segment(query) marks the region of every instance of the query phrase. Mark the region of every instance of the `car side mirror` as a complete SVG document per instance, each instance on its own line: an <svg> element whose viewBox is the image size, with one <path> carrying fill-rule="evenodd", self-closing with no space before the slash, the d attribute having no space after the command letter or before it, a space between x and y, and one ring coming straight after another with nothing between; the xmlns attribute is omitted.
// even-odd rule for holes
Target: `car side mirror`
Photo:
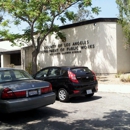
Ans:
<svg viewBox="0 0 130 130"><path fill-rule="evenodd" d="M44 73L43 77L47 77L46 73L45 75Z"/></svg>

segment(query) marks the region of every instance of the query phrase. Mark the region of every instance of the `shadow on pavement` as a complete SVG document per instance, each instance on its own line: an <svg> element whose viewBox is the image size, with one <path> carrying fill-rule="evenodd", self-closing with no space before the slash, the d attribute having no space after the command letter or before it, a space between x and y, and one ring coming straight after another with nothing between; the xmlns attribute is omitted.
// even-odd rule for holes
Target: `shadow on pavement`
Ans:
<svg viewBox="0 0 130 130"><path fill-rule="evenodd" d="M62 111L49 107L45 107L41 108L28 111L14 113L4 114L0 114L0 124L1 126L1 122L7 123L13 125L13 124L15 125L17 121L17 125L19 124L23 124L24 122L24 124L31 121L36 120L41 120L42 118L47 119L45 118L50 118L52 116L58 117L59 115L63 117L63 118L67 116L67 114Z"/></svg>
<svg viewBox="0 0 130 130"><path fill-rule="evenodd" d="M75 97L71 98L69 102L72 103L80 103L93 101L98 100L102 98L101 96L95 96L88 98L90 97L80 96L79 97Z"/></svg>
<svg viewBox="0 0 130 130"><path fill-rule="evenodd" d="M105 112L102 119L98 118L88 119L77 119L79 120L73 119L68 118L69 113L66 111L62 111L54 109L48 107L44 107L46 108L36 110L34 111L30 111L18 113L6 114L2 116L0 116L0 130L43 130L130 130L130 113L126 112L128 111L121 110L117 111L118 110L110 110L110 112Z"/></svg>

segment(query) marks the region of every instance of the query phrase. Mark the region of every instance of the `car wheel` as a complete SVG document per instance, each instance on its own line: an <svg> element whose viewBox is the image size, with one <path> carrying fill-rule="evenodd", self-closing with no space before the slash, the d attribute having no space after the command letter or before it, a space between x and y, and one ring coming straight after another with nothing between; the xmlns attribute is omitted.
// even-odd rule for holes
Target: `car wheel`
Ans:
<svg viewBox="0 0 130 130"><path fill-rule="evenodd" d="M91 97L95 94L93 93L91 94L86 95L86 97Z"/></svg>
<svg viewBox="0 0 130 130"><path fill-rule="evenodd" d="M66 89L62 88L60 90L59 88L58 94L58 98L61 102L65 102L69 100L69 95Z"/></svg>

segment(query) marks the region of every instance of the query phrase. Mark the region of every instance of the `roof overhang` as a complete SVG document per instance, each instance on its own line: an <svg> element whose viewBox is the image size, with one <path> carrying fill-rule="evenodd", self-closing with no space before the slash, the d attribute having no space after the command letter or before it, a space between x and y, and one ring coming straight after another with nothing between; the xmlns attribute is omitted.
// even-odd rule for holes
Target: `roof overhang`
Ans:
<svg viewBox="0 0 130 130"><path fill-rule="evenodd" d="M1 51L0 54L14 54L21 53L21 50L5 50L7 51L3 50L5 51Z"/></svg>

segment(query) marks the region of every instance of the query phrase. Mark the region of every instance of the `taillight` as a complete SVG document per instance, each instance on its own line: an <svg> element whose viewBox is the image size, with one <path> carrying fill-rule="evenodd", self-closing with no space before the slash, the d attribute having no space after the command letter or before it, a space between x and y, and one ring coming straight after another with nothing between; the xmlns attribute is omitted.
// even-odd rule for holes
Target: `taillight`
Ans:
<svg viewBox="0 0 130 130"><path fill-rule="evenodd" d="M14 93L17 98L22 97L26 97L26 91L20 91L18 92L14 92Z"/></svg>
<svg viewBox="0 0 130 130"><path fill-rule="evenodd" d="M94 80L98 80L96 79L96 75L92 70L92 72L94 76Z"/></svg>
<svg viewBox="0 0 130 130"><path fill-rule="evenodd" d="M2 92L1 98L3 99L7 99L16 98L12 90L8 88L5 88Z"/></svg>
<svg viewBox="0 0 130 130"><path fill-rule="evenodd" d="M41 88L41 93L44 94L42 93L47 93L52 91L52 85L50 83L49 87L43 88Z"/></svg>
<svg viewBox="0 0 130 130"><path fill-rule="evenodd" d="M73 93L76 94L80 92L79 90L73 90Z"/></svg>
<svg viewBox="0 0 130 130"><path fill-rule="evenodd" d="M78 81L75 74L70 71L68 71L68 75L70 80L75 83L78 83Z"/></svg>
<svg viewBox="0 0 130 130"><path fill-rule="evenodd" d="M15 98L26 97L26 91L22 91L14 92L10 89L9 88L5 88L2 93L1 98L4 99L10 99Z"/></svg>

